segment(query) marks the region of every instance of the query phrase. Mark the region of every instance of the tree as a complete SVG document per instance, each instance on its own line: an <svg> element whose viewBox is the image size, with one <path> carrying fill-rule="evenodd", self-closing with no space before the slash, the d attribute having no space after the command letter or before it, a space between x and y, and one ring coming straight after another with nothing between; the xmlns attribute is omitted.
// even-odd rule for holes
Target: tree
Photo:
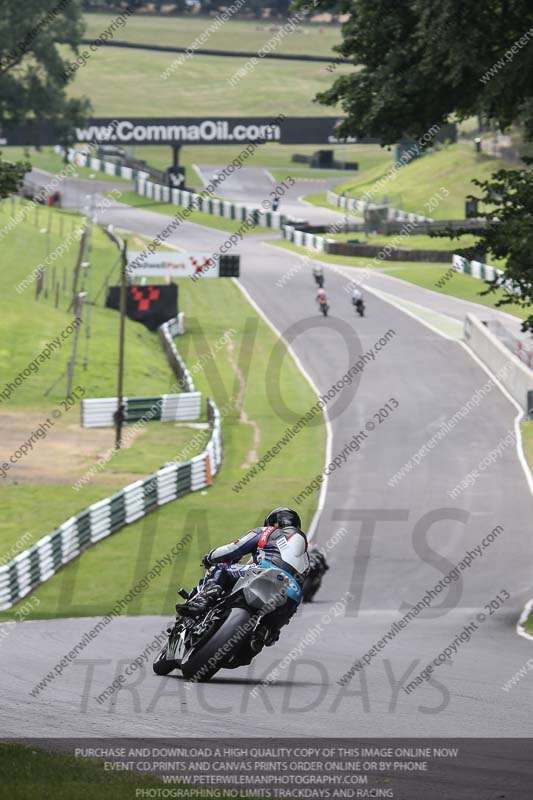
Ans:
<svg viewBox="0 0 533 800"><path fill-rule="evenodd" d="M15 163L10 161L4 161L0 151L0 199L7 197L18 190L25 174L31 169L31 165L26 162L19 162Z"/></svg>
<svg viewBox="0 0 533 800"><path fill-rule="evenodd" d="M337 132L339 136L373 136L381 138L384 144L392 144L407 135L417 138L455 117L460 119L477 114L496 123L503 130L520 117L528 139L533 139L533 7L529 0L486 0L482 4L459 0L395 0L339 0L340 11L351 15L342 28L343 40L336 50L358 67L352 73L338 77L330 88L317 97L325 105L341 105L347 116ZM508 280L522 291L522 295L508 294L503 302L530 305L532 301L533 270L530 254L533 250L533 172L529 169L496 172L490 180L477 184L484 191L483 200L494 205L484 216L488 225L476 246L497 257L507 259L505 276L491 287L491 292ZM333 0L318 0L317 7L332 9ZM533 332L533 315L525 326Z"/></svg>
<svg viewBox="0 0 533 800"><path fill-rule="evenodd" d="M482 4L459 0L397 0L393 3L388 0L318 0L317 9L332 9L337 5L341 13L350 13L349 19L342 27L343 42L335 49L343 56L348 58L359 68L351 74L338 77L332 87L318 96L319 101L329 106L341 104L348 117L340 133L346 135L368 135L382 137L384 144L393 144L405 134L418 138L434 125L447 121L454 115L460 119L476 114L495 120L503 130L519 115L533 136L533 43L526 32L533 26L533 5L527 0L486 0ZM296 6L306 5L306 0L297 0Z"/></svg>
<svg viewBox="0 0 533 800"><path fill-rule="evenodd" d="M68 100L65 92L66 82L63 73L67 73L68 61L61 56L57 46L57 40L67 43L76 54L84 28L79 0L7 0L0 0L0 126L8 132L11 127L33 119L47 120L55 125L61 140L66 141L69 137L66 131L74 125L79 124L89 114L90 106L87 99ZM30 168L28 164L13 165L0 160L0 187L13 187L14 174L22 174Z"/></svg>
<svg viewBox="0 0 533 800"><path fill-rule="evenodd" d="M496 172L488 180L480 181L474 178L473 183L481 189L481 197L476 198L487 210L481 212L479 216L486 220L487 224L483 231L477 234L479 239L471 249L491 253L496 259L506 259L506 268L503 274L497 277L483 294L491 294L503 288L505 296L496 302L497 307L512 304L525 308L533 304L533 261L531 257L533 250L533 183L531 169L503 169ZM533 313L522 324L523 331L529 330L533 335ZM466 228L447 233L452 239L472 230Z"/></svg>

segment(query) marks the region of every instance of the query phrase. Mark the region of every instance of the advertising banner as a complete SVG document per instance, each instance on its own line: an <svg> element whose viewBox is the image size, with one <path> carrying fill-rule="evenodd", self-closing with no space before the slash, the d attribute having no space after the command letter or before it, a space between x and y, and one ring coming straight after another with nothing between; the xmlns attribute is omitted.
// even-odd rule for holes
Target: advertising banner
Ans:
<svg viewBox="0 0 533 800"><path fill-rule="evenodd" d="M76 139L78 143L114 144L118 145L143 144L246 145L269 141L285 144L311 144L368 143L377 142L377 139L352 137L345 140L337 140L336 131L341 117L287 117L282 120L277 120L270 117L211 117L198 118L144 118L96 118L89 120L85 126L76 127ZM40 121L13 128L5 128L0 132L3 145L49 145L58 144L58 137L51 124L45 121Z"/></svg>
<svg viewBox="0 0 533 800"><path fill-rule="evenodd" d="M141 322L150 330L154 331L163 323L177 316L178 310L177 304L178 296L178 287L174 284L164 285L127 286L127 300L126 313L129 319ZM120 310L120 286L112 286L108 288L105 307Z"/></svg>
<svg viewBox="0 0 533 800"><path fill-rule="evenodd" d="M212 277L219 277L219 259L208 253L161 252L152 254L148 254L142 251L128 251L128 258L127 273L132 278L144 276L188 277L202 273L205 267L205 275Z"/></svg>

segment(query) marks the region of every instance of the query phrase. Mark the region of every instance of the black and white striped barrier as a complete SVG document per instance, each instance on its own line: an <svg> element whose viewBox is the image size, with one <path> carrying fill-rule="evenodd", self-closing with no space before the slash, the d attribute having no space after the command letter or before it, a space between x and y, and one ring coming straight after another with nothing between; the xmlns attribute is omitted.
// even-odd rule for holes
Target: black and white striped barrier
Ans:
<svg viewBox="0 0 533 800"><path fill-rule="evenodd" d="M190 421L198 419L201 413L201 392L188 392L179 394L164 394L160 396L146 397L124 398L123 402L125 418L125 424L141 421ZM81 424L83 428L109 427L114 424L117 407L117 397L97 398L83 399L81 405Z"/></svg>
<svg viewBox="0 0 533 800"><path fill-rule="evenodd" d="M244 204L227 201L187 191L176 189L149 181L139 175L136 181L136 190L138 194L158 202L167 203L242 222L250 221L255 225L279 229L286 223L286 217L278 212Z"/></svg>
<svg viewBox="0 0 533 800"><path fill-rule="evenodd" d="M379 206L360 199L337 194L337 193L331 190L327 192L327 201L329 204L342 209L363 213L368 209L370 210ZM411 212L406 211L399 209L388 207L387 212L387 221L394 222L422 222L431 221L431 218Z"/></svg>
<svg viewBox="0 0 533 800"><path fill-rule="evenodd" d="M139 480L111 496L91 505L70 518L31 547L0 567L0 610L6 610L12 607L35 588L55 575L61 567L80 555L85 549L144 516L155 509L188 493L202 489L210 485L222 462L222 442L220 414L214 402L207 399L207 412L211 428L211 434L207 445L202 453L185 462L168 464L143 480Z"/></svg>
<svg viewBox="0 0 533 800"><path fill-rule="evenodd" d="M164 323L157 329L170 366L183 392L195 393L195 388L194 382L190 372L186 366L177 349L173 340L175 336L183 333L183 315L180 315L177 320L173 319Z"/></svg>

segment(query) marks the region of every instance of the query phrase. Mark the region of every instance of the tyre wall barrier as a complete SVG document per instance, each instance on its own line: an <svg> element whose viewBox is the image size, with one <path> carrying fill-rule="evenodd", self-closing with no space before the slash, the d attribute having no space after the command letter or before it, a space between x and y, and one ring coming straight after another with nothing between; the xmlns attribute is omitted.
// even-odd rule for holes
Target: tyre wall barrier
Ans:
<svg viewBox="0 0 533 800"><path fill-rule="evenodd" d="M157 508L190 492L197 491L210 485L222 462L222 440L220 415L214 401L207 399L207 411L211 432L207 446L202 453L183 463L171 463L145 478L129 485L111 496L93 504L71 517L51 533L43 537L32 546L0 567L0 610L9 609L38 586L50 579L64 566L92 545L141 518Z"/></svg>
<svg viewBox="0 0 533 800"><path fill-rule="evenodd" d="M170 320L162 324L158 329L159 336L169 364L183 392L195 393L195 388L194 382L190 372L186 366L177 349L174 342L174 336L184 333L183 316L181 313L177 319Z"/></svg>
<svg viewBox="0 0 533 800"><path fill-rule="evenodd" d="M82 167L86 166L96 171L101 171L108 175L135 181L136 192L140 195L158 202L170 203L179 206L243 222L250 220L256 225L278 229L282 228L287 218L278 212L254 206L226 201L210 197L206 194L199 194L177 189L172 189L168 186L150 181L150 173L145 170L132 169L121 164L96 158L79 150L68 149L68 160ZM57 146L56 151L62 153L63 149Z"/></svg>
<svg viewBox="0 0 533 800"><path fill-rule="evenodd" d="M161 325L158 330L159 336L169 364L182 391L180 394L171 393L150 397L132 397L123 399L126 424L141 420L184 421L197 419L201 412L201 393L196 391L192 377L174 343L174 337L184 333L184 316L181 312L178 317L169 320ZM81 401L81 427L106 427L114 425L114 417L119 403L116 397L107 398L89 398Z"/></svg>
<svg viewBox="0 0 533 800"><path fill-rule="evenodd" d="M266 210L257 206L251 206L210 197L206 194L200 194L173 188L152 182L139 175L136 181L136 192L140 195L158 202L169 203L179 206L242 222L250 221L257 225L278 229L282 228L286 221L286 217L278 212Z"/></svg>
<svg viewBox="0 0 533 800"><path fill-rule="evenodd" d="M471 261L462 256L455 254L453 257L453 265L456 272L469 275L475 278L488 281L492 281L504 274L503 270L498 269L492 266L476 261Z"/></svg>
<svg viewBox="0 0 533 800"><path fill-rule="evenodd" d="M377 208L378 206L359 199L340 195L332 191L327 191L327 201L330 205L347 210L363 213L368 209ZM411 222L416 222L431 221L429 217L406 211L399 209L388 207L387 216L388 221Z"/></svg>
<svg viewBox="0 0 533 800"><path fill-rule="evenodd" d="M146 397L123 398L123 402L126 424L142 420L159 421L167 422L172 421L188 421L198 419L201 413L201 392L188 392L177 394L164 394L160 396ZM108 398L93 398L81 400L81 424L84 428L107 427L113 426L117 409L117 397Z"/></svg>
<svg viewBox="0 0 533 800"><path fill-rule="evenodd" d="M136 181L138 179L146 179L150 177L149 173L143 170L128 167L117 162L109 161L94 157L89 154L77 149L70 148L67 155L68 161L75 164L80 167L87 167L93 170L103 172L108 175L122 178L126 180ZM57 153L63 154L65 150L60 146L55 147Z"/></svg>
<svg viewBox="0 0 533 800"><path fill-rule="evenodd" d="M284 225L282 229L283 238L284 238L298 246L321 252L326 252L328 242L335 241L314 233L309 233L305 231L297 229L295 226L289 225Z"/></svg>

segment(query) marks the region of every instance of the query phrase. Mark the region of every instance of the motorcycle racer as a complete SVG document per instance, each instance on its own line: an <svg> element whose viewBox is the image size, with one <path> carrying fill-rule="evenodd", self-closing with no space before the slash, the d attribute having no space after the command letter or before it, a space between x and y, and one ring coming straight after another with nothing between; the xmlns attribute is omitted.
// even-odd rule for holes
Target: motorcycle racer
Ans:
<svg viewBox="0 0 533 800"><path fill-rule="evenodd" d="M198 617L204 615L223 595L231 590L238 579L246 574L247 570L255 566L280 570L290 578L288 597L288 603L284 607L276 627L280 628L288 622L302 600L302 586L310 565L306 535L301 529L301 521L297 512L285 507L279 507L270 512L265 519L263 526L252 529L233 542L213 549L202 558L202 565L209 570L208 574L189 595L185 603L176 605L177 616L186 617ZM252 555L250 564L230 566L232 562L236 562L246 555ZM279 632L269 643L274 643L279 636Z"/></svg>

